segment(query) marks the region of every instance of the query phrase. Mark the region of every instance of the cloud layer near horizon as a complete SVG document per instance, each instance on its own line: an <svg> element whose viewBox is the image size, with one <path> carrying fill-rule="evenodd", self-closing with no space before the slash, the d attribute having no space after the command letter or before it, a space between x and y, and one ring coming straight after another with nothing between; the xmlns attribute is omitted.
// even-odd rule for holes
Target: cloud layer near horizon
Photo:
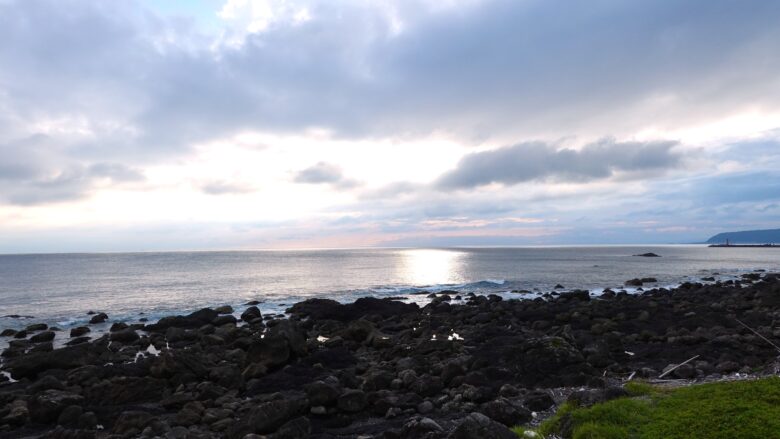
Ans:
<svg viewBox="0 0 780 439"><path fill-rule="evenodd" d="M445 189L466 189L496 183L508 185L537 180L550 180L570 182L586 182L610 177L618 173L630 174L645 171L666 171L679 165L680 157L671 151L676 142L665 141L645 142L626 142L602 141L586 145L578 150L565 148L557 149L555 145L550 145L539 142L525 143L467 155L461 159L456 169L441 176L437 183L438 187Z"/></svg>
<svg viewBox="0 0 780 439"><path fill-rule="evenodd" d="M154 2L78 0L0 0L0 211L0 237L76 233L125 221L147 229L179 227L202 220L198 233L212 237L206 247L312 245L371 245L429 236L526 236L529 242L573 242L577 237L561 230L584 226L620 231L615 240L638 236L661 242L703 236L724 226L768 226L778 219L777 130L780 126L780 26L780 4L772 1L745 3L735 1L645 2L602 1L585 3L533 0L399 1L229 1L204 13L202 9L159 10ZM23 238L0 251L25 250ZM505 218L535 218L535 223L512 222ZM240 237L248 228L254 231L248 243ZM613 236L588 234L597 242ZM604 209L617 212L614 219L603 216Z"/></svg>

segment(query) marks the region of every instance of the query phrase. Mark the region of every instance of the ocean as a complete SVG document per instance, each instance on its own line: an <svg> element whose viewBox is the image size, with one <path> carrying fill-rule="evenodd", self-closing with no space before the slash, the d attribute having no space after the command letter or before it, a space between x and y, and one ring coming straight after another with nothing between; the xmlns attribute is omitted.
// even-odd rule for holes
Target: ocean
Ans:
<svg viewBox="0 0 780 439"><path fill-rule="evenodd" d="M350 302L362 296L399 297L422 304L427 301L427 293L446 289L480 294L495 293L506 297L533 298L561 283L566 289L587 289L597 293L606 287L621 289L626 280L637 277L654 277L659 281L650 286L669 286L714 275L718 279L736 278L743 273L759 269L780 271L780 250L756 248L710 248L698 245L677 246L597 246L421 249L355 249L333 250L132 253L0 255L0 328L20 328L34 322L43 322L64 328L86 323L89 319L88 311L107 312L113 321L135 322L144 317L153 320L166 315L185 313L202 307L229 304L239 313L251 299L262 302L259 306L264 313L278 314L291 304L313 296ZM652 258L632 256L652 251L662 257ZM513 290L530 291L519 294Z"/></svg>

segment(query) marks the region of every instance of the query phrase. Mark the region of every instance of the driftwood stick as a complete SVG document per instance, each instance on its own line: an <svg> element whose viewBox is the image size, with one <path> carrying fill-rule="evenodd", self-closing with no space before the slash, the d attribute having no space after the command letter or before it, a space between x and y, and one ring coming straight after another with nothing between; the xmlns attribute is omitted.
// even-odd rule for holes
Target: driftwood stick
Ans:
<svg viewBox="0 0 780 439"><path fill-rule="evenodd" d="M700 356L698 355L695 356L673 367L665 372L664 372L657 378L662 378L678 368L694 360Z"/></svg>
<svg viewBox="0 0 780 439"><path fill-rule="evenodd" d="M752 332L775 348L779 353L780 351L780 347L752 328L750 327L740 320L735 318L736 321L741 325Z"/></svg>
<svg viewBox="0 0 780 439"><path fill-rule="evenodd" d="M636 373L636 371L633 371L629 376L626 381L631 381L635 375Z"/></svg>

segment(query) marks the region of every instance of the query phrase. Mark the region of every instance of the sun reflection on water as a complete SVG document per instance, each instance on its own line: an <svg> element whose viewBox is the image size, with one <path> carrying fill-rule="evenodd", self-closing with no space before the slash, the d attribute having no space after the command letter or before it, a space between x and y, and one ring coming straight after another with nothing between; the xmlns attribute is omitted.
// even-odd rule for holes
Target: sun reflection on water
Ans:
<svg viewBox="0 0 780 439"><path fill-rule="evenodd" d="M449 250L427 249L412 249L401 251L402 263L400 268L407 284L418 286L427 286L439 284L450 284L462 282L459 272L460 272L461 260L464 255L462 252Z"/></svg>

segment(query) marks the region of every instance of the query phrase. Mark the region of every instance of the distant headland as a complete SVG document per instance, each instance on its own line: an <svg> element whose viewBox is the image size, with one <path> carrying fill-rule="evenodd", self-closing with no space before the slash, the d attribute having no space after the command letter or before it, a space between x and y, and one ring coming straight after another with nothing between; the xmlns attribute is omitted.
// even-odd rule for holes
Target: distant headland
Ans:
<svg viewBox="0 0 780 439"><path fill-rule="evenodd" d="M728 232L720 233L709 238L705 243L713 247L780 247L780 233L780 229L767 229L765 230L756 230L748 231Z"/></svg>

